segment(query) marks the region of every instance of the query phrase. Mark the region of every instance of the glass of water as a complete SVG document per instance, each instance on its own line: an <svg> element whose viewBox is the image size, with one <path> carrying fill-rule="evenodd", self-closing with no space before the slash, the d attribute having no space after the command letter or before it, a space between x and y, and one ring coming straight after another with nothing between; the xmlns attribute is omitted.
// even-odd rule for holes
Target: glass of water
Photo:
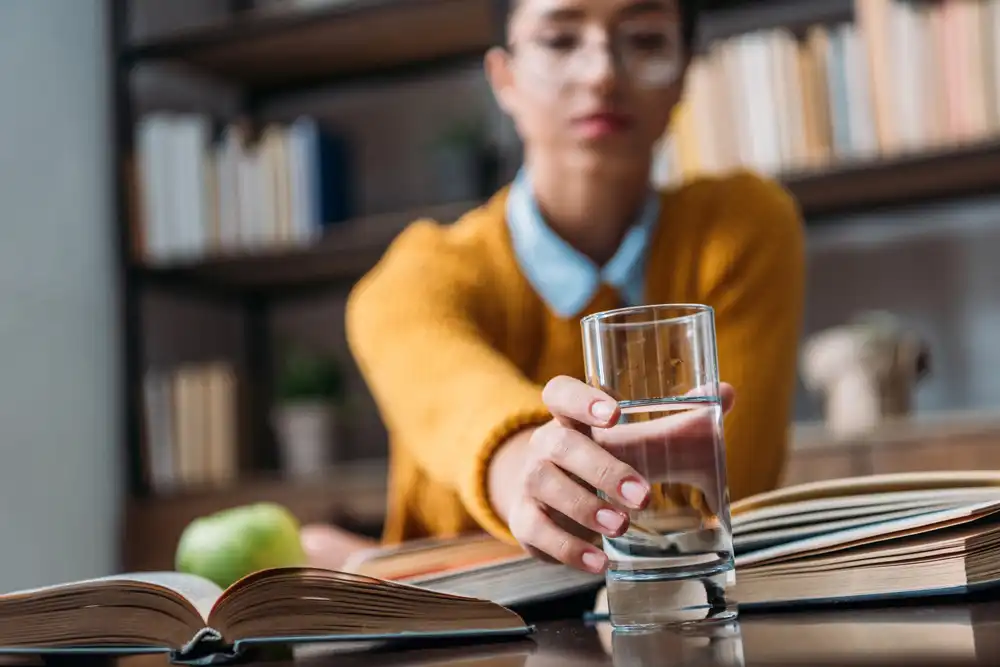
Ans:
<svg viewBox="0 0 1000 667"><path fill-rule="evenodd" d="M587 381L619 401L621 416L618 423L607 429L593 429L592 438L643 476L651 486L648 505L642 510L620 509L631 517L629 529L619 538L602 538L608 559L607 591L610 620L615 629L646 628L667 625L730 621L738 615L732 592L735 579L721 402L713 309L700 305L653 305L596 313L581 320Z"/></svg>

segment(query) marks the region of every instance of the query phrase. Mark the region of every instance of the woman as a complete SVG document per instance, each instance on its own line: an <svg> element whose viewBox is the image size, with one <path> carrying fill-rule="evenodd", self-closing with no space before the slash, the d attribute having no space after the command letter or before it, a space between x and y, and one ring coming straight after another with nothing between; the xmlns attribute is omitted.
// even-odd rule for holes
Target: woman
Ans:
<svg viewBox="0 0 1000 667"><path fill-rule="evenodd" d="M619 409L610 397L584 384L579 318L590 313L638 303L705 303L716 309L720 372L727 383L726 441L731 495L738 498L775 487L782 467L792 398L804 279L803 231L795 204L780 186L745 172L703 179L663 193L650 191L651 155L681 94L693 40L697 3L689 0L520 0L510 10L507 48L495 48L486 55L486 71L499 104L513 118L525 146L524 168L511 185L449 227L422 220L408 228L352 293L347 310L349 343L378 404L391 437L390 492L385 542L482 530L570 565L598 573L606 567L606 557L586 536L623 533L626 518L586 487L599 488L628 507L645 504L649 484L587 437L588 428L615 422ZM315 563L334 567L359 542L332 529L310 528L303 539Z"/></svg>

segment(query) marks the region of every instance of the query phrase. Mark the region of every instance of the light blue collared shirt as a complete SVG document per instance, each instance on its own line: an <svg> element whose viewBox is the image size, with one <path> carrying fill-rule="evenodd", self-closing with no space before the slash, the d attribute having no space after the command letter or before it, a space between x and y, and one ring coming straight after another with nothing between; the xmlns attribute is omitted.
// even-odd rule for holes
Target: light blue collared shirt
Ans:
<svg viewBox="0 0 1000 667"><path fill-rule="evenodd" d="M615 288L628 305L641 305L644 299L646 255L651 236L659 217L659 197L652 190L636 223L629 229L615 254L604 267L600 267L567 243L547 225L535 201L528 175L523 169L511 184L507 202L506 218L517 260L528 281L553 312L564 318L578 316L592 299L603 282Z"/></svg>

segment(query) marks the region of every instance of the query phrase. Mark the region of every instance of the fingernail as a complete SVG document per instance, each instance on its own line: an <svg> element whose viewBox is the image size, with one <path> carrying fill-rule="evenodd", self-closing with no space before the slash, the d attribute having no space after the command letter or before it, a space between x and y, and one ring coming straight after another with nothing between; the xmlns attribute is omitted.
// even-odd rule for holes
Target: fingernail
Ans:
<svg viewBox="0 0 1000 667"><path fill-rule="evenodd" d="M628 480L622 483L620 490L623 497L636 508L642 507L647 497L647 491L646 487L637 481Z"/></svg>
<svg viewBox="0 0 1000 667"><path fill-rule="evenodd" d="M601 573L604 569L606 562L606 557L603 553L588 551L583 554L582 559L584 565L587 569L596 574Z"/></svg>
<svg viewBox="0 0 1000 667"><path fill-rule="evenodd" d="M592 405L591 410L594 417L605 422L610 419L614 412L614 405L604 401L598 401Z"/></svg>
<svg viewBox="0 0 1000 667"><path fill-rule="evenodd" d="M600 509L596 516L598 523L612 533L616 534L621 530L626 518L619 513L609 509Z"/></svg>

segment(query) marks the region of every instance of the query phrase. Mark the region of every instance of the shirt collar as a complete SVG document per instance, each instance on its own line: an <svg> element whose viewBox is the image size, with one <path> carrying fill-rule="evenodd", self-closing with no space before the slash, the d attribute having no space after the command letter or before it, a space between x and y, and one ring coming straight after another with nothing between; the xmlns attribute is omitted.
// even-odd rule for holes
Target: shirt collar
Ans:
<svg viewBox="0 0 1000 667"><path fill-rule="evenodd" d="M546 223L537 206L526 170L521 170L511 185L506 206L506 217L516 258L526 278L540 296L557 315L566 318L580 314L603 283L613 286L630 306L643 303L646 256L651 235L659 217L659 198L652 190L638 219L627 232L615 254L604 267L599 267L556 234Z"/></svg>

